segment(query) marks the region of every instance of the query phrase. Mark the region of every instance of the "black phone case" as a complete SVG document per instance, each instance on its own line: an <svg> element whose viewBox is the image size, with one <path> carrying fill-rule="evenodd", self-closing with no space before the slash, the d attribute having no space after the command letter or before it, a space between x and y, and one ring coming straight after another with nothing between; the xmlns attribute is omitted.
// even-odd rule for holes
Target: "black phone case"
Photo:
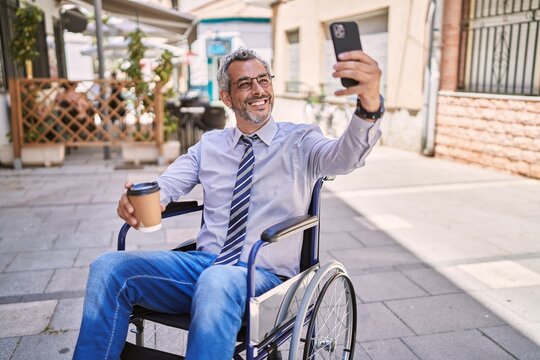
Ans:
<svg viewBox="0 0 540 360"><path fill-rule="evenodd" d="M337 61L341 61L337 58L340 53L355 50L362 50L358 26L356 22L335 22L330 25L330 31L333 43ZM347 78L342 78L341 81L342 85L347 88L358 84L357 81Z"/></svg>

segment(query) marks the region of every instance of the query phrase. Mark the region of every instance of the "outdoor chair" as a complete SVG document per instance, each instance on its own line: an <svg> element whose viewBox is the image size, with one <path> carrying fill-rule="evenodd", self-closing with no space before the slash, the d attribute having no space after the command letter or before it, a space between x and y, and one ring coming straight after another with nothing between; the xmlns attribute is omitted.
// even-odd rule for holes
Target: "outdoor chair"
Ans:
<svg viewBox="0 0 540 360"><path fill-rule="evenodd" d="M320 178L313 188L308 214L288 219L265 230L249 254L247 283L248 299L243 325L237 336L234 359L283 359L288 352L288 359L353 359L356 336L357 312L354 288L345 268L340 262L332 261L322 266L319 262L319 227L320 193L323 182L333 178ZM187 339L186 332L189 328L190 314L172 314L158 313L135 305L130 320L135 334L135 344L126 342L121 359L183 359L180 353L173 354L160 349L160 344L171 344L171 330ZM256 296L254 287L255 259L260 247L278 241L287 241L287 237L303 231L300 273L260 296ZM194 201L171 203L161 216L167 218L202 210L203 206ZM125 250L125 237L130 227L127 223L122 226L118 238L118 251ZM175 251L195 250L195 240L182 243ZM165 341L158 338L162 335L167 337ZM151 327L145 326L145 322L149 322Z"/></svg>

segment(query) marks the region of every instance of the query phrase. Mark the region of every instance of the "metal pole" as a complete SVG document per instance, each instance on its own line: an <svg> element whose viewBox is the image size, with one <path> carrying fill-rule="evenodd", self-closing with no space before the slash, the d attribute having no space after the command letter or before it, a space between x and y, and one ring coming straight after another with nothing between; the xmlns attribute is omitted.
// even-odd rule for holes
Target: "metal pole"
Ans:
<svg viewBox="0 0 540 360"><path fill-rule="evenodd" d="M94 0L95 19L96 25L96 39L97 43L98 65L98 75L99 79L104 79L104 60L103 43L102 20L102 0Z"/></svg>
<svg viewBox="0 0 540 360"><path fill-rule="evenodd" d="M96 25L96 37L98 60L98 79L103 80L105 76L105 63L103 47L103 41L102 18L102 0L94 0L95 21ZM111 158L109 146L104 146L103 153L104 159L109 159ZM100 89L100 97L103 97L104 95L103 89ZM100 101L100 107L103 101Z"/></svg>

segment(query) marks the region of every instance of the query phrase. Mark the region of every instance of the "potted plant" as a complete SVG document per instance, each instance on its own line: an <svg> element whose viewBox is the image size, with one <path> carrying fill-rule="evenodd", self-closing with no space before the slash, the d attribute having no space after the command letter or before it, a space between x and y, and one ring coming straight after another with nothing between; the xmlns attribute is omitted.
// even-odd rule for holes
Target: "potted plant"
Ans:
<svg viewBox="0 0 540 360"><path fill-rule="evenodd" d="M165 109L164 113L163 126L164 137L165 141L163 151L164 160L170 162L174 161L180 154L180 143L176 137L178 120L176 117L171 114ZM172 60L173 54L166 49L162 54L154 71L157 77L156 81L159 85L159 89L168 83L171 77L173 69ZM167 99L173 96L171 88L165 93Z"/></svg>
<svg viewBox="0 0 540 360"><path fill-rule="evenodd" d="M26 74L29 79L33 77L32 64L32 60L40 54L35 48L37 40L37 36L38 28L43 19L42 11L37 7L26 2L23 2L22 6L16 10L16 16L13 27L14 34L11 44L11 48L14 60L19 64L25 66Z"/></svg>
<svg viewBox="0 0 540 360"><path fill-rule="evenodd" d="M151 138L149 133L141 133L140 123L136 122L136 131L131 135L136 142L127 143L123 143L121 147L122 153L122 158L126 161L135 163L136 165L142 162L154 162L159 160L159 152L155 144L142 142ZM163 145L163 160L166 162L173 162L180 154L180 142L175 138L178 120L165 110L163 121L163 129L165 142ZM142 76L140 73L140 68L133 67L133 64L138 63L142 57L140 50L144 49L142 42L138 45L136 44L142 40L139 35L135 34L131 37L134 45L129 47L134 50L129 52L133 53L130 69L126 70L129 77L135 81L135 90L138 97L147 91L147 84L142 81ZM154 70L156 77L157 91L163 87L169 80L172 74L172 60L173 54L168 51L164 51L158 61L158 64ZM144 83L146 86L137 86L138 83ZM154 97L150 96L147 98L151 99Z"/></svg>

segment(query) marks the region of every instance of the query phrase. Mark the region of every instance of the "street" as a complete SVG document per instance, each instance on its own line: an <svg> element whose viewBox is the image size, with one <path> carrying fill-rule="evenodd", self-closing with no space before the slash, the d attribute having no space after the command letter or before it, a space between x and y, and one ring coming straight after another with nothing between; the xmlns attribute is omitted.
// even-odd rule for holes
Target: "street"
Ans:
<svg viewBox="0 0 540 360"><path fill-rule="evenodd" d="M323 263L333 257L346 265L355 285L359 315L355 359L540 359L540 223L540 181L434 158L377 145L368 159L365 167L325 185L322 205L321 256ZM79 149L68 155L63 167L29 168L18 171L0 168L0 226L0 353L0 360L39 359L70 359L77 336L89 263L102 252L114 250L117 232L121 224L116 215L116 205L126 180L139 181L153 179L164 167L145 166L143 170L114 170L121 160L113 153L113 160L103 161L101 151ZM192 216L185 222L165 222L163 230L150 234L132 232L128 238L128 249L167 249L196 234L198 223ZM192 197L200 200L201 194L198 188Z"/></svg>

